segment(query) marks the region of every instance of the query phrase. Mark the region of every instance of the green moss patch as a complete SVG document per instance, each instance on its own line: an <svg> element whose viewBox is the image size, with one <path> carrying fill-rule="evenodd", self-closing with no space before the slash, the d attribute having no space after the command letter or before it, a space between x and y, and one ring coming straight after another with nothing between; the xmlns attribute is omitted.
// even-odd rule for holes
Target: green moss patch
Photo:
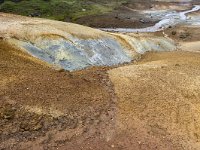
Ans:
<svg viewBox="0 0 200 150"><path fill-rule="evenodd" d="M0 5L0 11L3 12L12 13L26 16L30 16L39 17L58 20L63 21L67 20L74 21L79 18L82 17L90 15L97 15L107 13L111 11L118 6L123 2L127 0L117 0L119 1L113 0L108 1L110 2L103 0L99 1L95 0L23 0L19 2L14 2L10 0L5 0L5 2L1 4Z"/></svg>

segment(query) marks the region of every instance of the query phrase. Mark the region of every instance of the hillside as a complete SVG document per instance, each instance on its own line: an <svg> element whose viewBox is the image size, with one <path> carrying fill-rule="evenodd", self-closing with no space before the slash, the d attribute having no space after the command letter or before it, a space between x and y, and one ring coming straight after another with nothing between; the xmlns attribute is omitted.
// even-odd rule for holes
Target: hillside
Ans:
<svg viewBox="0 0 200 150"><path fill-rule="evenodd" d="M92 15L93 19L89 20L90 16L84 16L76 20L91 23L86 26L78 24L49 19L45 16L32 17L0 12L0 144L0 149L11 150L25 149L40 150L129 150L198 150L200 146L200 45L200 6L196 5L199 1L181 2L152 1L143 5L145 1L128 1L116 7L111 0L110 4L116 8L105 14ZM21 4L32 4L36 2L31 0L16 2L6 1L0 6L7 7L8 3L16 8L9 11L21 13L33 7L29 6L21 11L16 11ZM47 2L38 0L39 7L48 7L47 3L58 4L52 0ZM107 7L108 1L90 1L90 5L97 4ZM69 1L62 0L63 3L76 4L89 2L74 0ZM92 22L95 18L100 22L105 19L110 20L97 27L98 22ZM113 17L120 12L117 18ZM94 25L95 28L89 27Z"/></svg>
<svg viewBox="0 0 200 150"><path fill-rule="evenodd" d="M135 28L141 28L151 26L158 22L160 18L152 18L147 15L142 14L136 10L152 10L156 9L161 10L177 10L177 11L189 9L192 7L192 4L199 4L199 1L194 0L189 3L183 1L175 0L171 1L159 0L160 1L154 0L142 0L144 1L136 0L109 0L111 1L103 0L98 1L96 0L27 0L4 0L4 2L0 3L0 12L11 13L26 16L45 18L67 22L71 22L97 28L106 28L110 27L114 28L118 27Z"/></svg>
<svg viewBox="0 0 200 150"><path fill-rule="evenodd" d="M53 19L63 21L75 21L79 18L85 16L101 14L107 13L111 11L122 3L126 1L125 0L121 0L117 1L113 0L109 1L109 2L105 0L101 1L91 0L43 0L18 0L14 1L10 0L6 0L1 4L0 5L0 11L2 12L6 12L27 16L39 17Z"/></svg>

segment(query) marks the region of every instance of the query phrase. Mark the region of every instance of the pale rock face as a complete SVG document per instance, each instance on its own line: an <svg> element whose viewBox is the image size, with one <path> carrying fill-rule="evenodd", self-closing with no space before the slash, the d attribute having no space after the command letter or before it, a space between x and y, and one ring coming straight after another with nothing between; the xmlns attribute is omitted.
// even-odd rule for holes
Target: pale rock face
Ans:
<svg viewBox="0 0 200 150"><path fill-rule="evenodd" d="M39 39L35 41L37 42L33 44L24 42L22 45L27 51L36 57L37 57L50 63L52 63L60 66L60 67L70 71L82 69L91 66L110 66L124 63L125 62L129 62L133 59L125 53L122 47L118 42L111 38L95 39L79 39L74 37L74 38L73 42L71 42L61 38L57 39L56 40L47 38L48 39Z"/></svg>
<svg viewBox="0 0 200 150"><path fill-rule="evenodd" d="M6 39L16 46L26 51L31 55L48 63L70 71L83 69L87 67L94 66L111 66L130 62L135 59L138 54L142 54L148 51L167 51L176 49L175 43L168 38L146 37L142 38L138 38L136 34L131 35L115 34L94 29L75 24L49 20L36 18L31 18L8 14L0 13L0 20L1 24L0 29L0 36L5 39Z"/></svg>

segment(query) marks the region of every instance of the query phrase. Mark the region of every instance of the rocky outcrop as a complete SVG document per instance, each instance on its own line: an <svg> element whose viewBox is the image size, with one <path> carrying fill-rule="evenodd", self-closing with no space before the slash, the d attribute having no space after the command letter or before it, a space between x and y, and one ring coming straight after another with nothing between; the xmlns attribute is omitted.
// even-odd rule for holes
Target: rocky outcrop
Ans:
<svg viewBox="0 0 200 150"><path fill-rule="evenodd" d="M12 43L21 48L30 54L49 63L65 69L70 71L75 70L79 70L91 66L111 66L129 62L137 58L138 54L141 54L145 52L154 50L159 51L173 50L176 48L174 42L168 38L146 37L139 37L135 34L131 35L115 34L109 33L75 24L49 20L36 18L31 18L1 13L0 16L1 27L0 28L0 36L5 39Z"/></svg>

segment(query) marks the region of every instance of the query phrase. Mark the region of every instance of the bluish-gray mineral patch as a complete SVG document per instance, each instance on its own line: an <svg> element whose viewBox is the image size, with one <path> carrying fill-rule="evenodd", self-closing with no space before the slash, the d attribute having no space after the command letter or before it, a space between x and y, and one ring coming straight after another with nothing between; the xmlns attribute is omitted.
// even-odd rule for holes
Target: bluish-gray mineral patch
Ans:
<svg viewBox="0 0 200 150"><path fill-rule="evenodd" d="M73 40L68 40L61 38L56 39L52 39L47 37L48 38L44 38L36 40L35 43L24 42L23 47L32 55L51 64L57 65L69 71L78 70L91 66L111 66L124 63L126 62L130 62L132 60L131 56L128 56L121 44L114 39L110 38L96 39L86 39L88 40L83 39L73 38Z"/></svg>

